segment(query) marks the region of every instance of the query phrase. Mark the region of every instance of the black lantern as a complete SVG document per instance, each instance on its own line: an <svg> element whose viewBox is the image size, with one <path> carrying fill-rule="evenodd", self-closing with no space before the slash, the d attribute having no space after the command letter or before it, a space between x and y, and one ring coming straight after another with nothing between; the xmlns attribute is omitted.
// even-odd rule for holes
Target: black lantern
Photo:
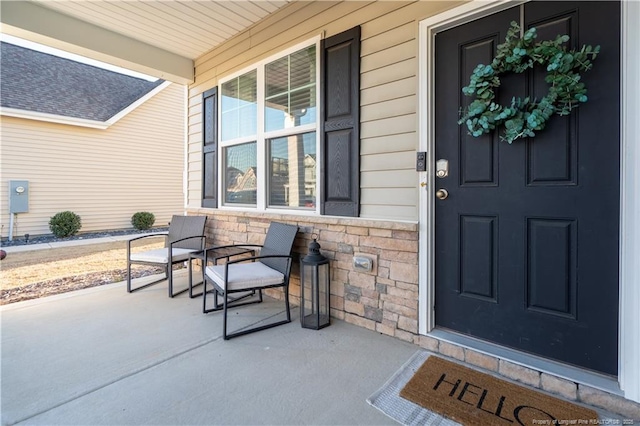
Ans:
<svg viewBox="0 0 640 426"><path fill-rule="evenodd" d="M315 238L309 245L309 251L308 255L301 259L300 272L300 317L302 327L318 330L330 325L330 287L329 260L320 253L320 247Z"/></svg>

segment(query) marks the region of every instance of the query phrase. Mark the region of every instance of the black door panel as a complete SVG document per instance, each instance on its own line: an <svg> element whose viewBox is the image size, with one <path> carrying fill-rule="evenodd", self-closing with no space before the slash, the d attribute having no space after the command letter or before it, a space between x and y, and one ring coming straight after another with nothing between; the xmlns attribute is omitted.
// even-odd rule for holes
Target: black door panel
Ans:
<svg viewBox="0 0 640 426"><path fill-rule="evenodd" d="M436 158L449 160L449 176L435 179L437 188L446 188L450 195L444 200L435 199L436 277L436 325L527 352L613 375L617 374L619 183L620 136L619 131L620 2L530 2L523 5L444 31L436 36L435 76L436 116ZM545 129L532 139L517 140L511 145L500 141L497 132L477 138L468 135L465 127L457 124L460 110L474 100L461 92L477 63L490 64L498 44L503 42L511 21L519 21L524 28L537 27L539 40L553 39L559 34L569 34L571 47L577 48L584 44L601 45L601 51L591 71L583 74L590 100L565 117L553 116ZM548 89L543 68L531 72L502 76L496 99L503 105L510 103L512 96L542 98Z"/></svg>

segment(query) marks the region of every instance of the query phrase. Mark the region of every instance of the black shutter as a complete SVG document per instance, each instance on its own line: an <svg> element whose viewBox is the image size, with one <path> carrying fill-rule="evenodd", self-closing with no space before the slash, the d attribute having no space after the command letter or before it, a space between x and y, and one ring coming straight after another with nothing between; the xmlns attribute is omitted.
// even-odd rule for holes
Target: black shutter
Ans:
<svg viewBox="0 0 640 426"><path fill-rule="evenodd" d="M321 41L321 80L322 84L321 101L321 179L322 189L321 214L327 215L359 217L360 195L359 173L360 79L360 28L359 26Z"/></svg>
<svg viewBox="0 0 640 426"><path fill-rule="evenodd" d="M206 91L203 95L203 107L202 111L203 117L203 168L202 197L202 207L217 208L217 135L218 131L217 118L217 87Z"/></svg>

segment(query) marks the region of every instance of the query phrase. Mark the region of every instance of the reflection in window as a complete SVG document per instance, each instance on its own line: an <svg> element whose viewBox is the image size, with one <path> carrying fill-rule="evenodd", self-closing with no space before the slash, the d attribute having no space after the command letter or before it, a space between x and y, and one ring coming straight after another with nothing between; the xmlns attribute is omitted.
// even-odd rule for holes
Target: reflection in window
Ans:
<svg viewBox="0 0 640 426"><path fill-rule="evenodd" d="M303 207L314 209L316 205L316 137L315 132L271 139L269 143L269 206Z"/></svg>
<svg viewBox="0 0 640 426"><path fill-rule="evenodd" d="M265 132L273 131L302 125L315 123L316 109L316 49L314 45L267 64L265 68Z"/></svg>
<svg viewBox="0 0 640 426"><path fill-rule="evenodd" d="M318 122L317 91L318 41L305 46L288 49L286 53L257 62L253 69L220 81L219 114L219 127L221 204L228 206L251 207L263 210L270 208L317 211L316 155Z"/></svg>
<svg viewBox="0 0 640 426"><path fill-rule="evenodd" d="M222 84L221 109L221 139L224 141L242 137L255 135L257 126L257 70L249 72Z"/></svg>
<svg viewBox="0 0 640 426"><path fill-rule="evenodd" d="M225 155L225 167L226 173L224 185L225 185L225 203L256 205L257 176L256 143L252 142L228 147L224 149Z"/></svg>

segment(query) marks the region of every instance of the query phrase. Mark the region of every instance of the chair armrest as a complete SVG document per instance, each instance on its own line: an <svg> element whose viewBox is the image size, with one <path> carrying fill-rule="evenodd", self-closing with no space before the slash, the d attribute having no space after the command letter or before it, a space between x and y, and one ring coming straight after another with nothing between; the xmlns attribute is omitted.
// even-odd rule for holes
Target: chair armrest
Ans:
<svg viewBox="0 0 640 426"><path fill-rule="evenodd" d="M229 245L223 245L219 246L209 247L205 250L213 250L225 248L238 247L263 247L263 245L259 244L231 244Z"/></svg>
<svg viewBox="0 0 640 426"><path fill-rule="evenodd" d="M259 256L252 256L226 262L225 264L228 265L245 262L248 261L252 261L269 258L287 258L291 260L292 262L293 258L293 255L267 255L263 256L257 255Z"/></svg>
<svg viewBox="0 0 640 426"><path fill-rule="evenodd" d="M193 239L196 238L200 238L201 240L201 248L205 247L204 246L204 243L206 236L202 235L194 235L196 236L191 236L172 241L169 245L169 247L167 247L172 249L174 244L187 240Z"/></svg>
<svg viewBox="0 0 640 426"><path fill-rule="evenodd" d="M145 239L143 238L159 237L163 237L166 239L168 235L168 233L158 233L154 234L144 235L127 240L127 242L128 250L131 246L131 242L138 240Z"/></svg>
<svg viewBox="0 0 640 426"><path fill-rule="evenodd" d="M209 259L209 254L208 256L209 251L213 251L221 249L239 247L263 247L262 245L258 244L231 244L229 245L223 245L219 246L209 247L204 250L204 253L205 259Z"/></svg>

